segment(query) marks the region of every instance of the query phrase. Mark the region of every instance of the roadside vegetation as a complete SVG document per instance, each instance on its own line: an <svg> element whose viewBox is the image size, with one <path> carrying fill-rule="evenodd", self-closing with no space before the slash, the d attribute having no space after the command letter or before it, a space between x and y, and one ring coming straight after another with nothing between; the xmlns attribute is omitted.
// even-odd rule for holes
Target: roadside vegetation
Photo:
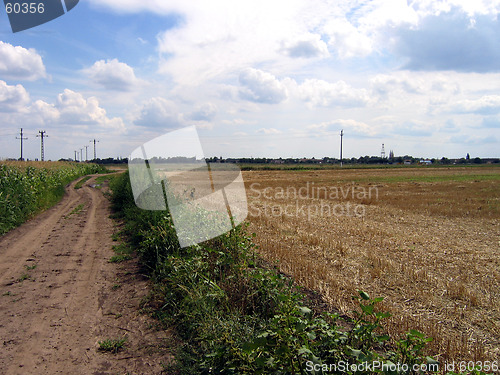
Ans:
<svg viewBox="0 0 500 375"><path fill-rule="evenodd" d="M23 223L35 214L56 204L63 197L65 185L77 178L84 175L103 172L104 168L95 164L60 162L0 162L0 236Z"/></svg>
<svg viewBox="0 0 500 375"><path fill-rule="evenodd" d="M325 308L315 308L314 293L297 286L291 278L279 272L277 267L263 261L257 255L253 236L242 226L202 244L180 249L171 218L167 211L145 211L137 209L133 200L128 173L124 173L111 184L115 216L125 221L124 233L128 236L130 245L135 249L144 268L153 281L152 292L142 306L166 328L173 328L182 343L169 370L181 374L319 374L324 373L365 374L379 373L390 374L418 373L415 368L438 369L437 358L428 355L426 344L432 339L413 329L397 339L389 336L383 322L392 315L382 309L383 298L374 298L359 289L353 297L356 308L347 314L341 314ZM365 363L380 363L380 368L361 368ZM331 364L344 364L343 368L332 369ZM473 369L473 375L481 373Z"/></svg>

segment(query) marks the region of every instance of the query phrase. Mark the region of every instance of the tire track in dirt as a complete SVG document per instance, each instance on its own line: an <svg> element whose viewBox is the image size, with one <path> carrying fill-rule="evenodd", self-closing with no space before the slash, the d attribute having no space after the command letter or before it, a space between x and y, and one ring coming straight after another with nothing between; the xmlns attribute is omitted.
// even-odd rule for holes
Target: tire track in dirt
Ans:
<svg viewBox="0 0 500 375"><path fill-rule="evenodd" d="M60 204L31 221L0 238L0 312L0 374L102 374L133 371L133 373L150 374L160 373L162 369L160 362L166 363L171 358L163 346L168 345L169 336L164 333L147 329L148 319L137 312L141 298L147 293L147 280L141 276L134 261L118 265L107 262L113 254L111 236L115 230L114 223L109 217L109 203L100 190L92 187L93 177L79 190L74 189L75 182L68 187L66 196ZM126 335L128 339L126 351L115 355L99 352L97 342L107 338L120 338Z"/></svg>

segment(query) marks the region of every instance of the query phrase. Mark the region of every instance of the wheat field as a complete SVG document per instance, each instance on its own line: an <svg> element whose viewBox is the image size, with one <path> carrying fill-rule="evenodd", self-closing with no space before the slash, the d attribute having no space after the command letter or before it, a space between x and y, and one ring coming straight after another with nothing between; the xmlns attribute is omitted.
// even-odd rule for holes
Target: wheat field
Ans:
<svg viewBox="0 0 500 375"><path fill-rule="evenodd" d="M296 171L244 171L244 178L248 197L250 230L255 233L260 255L268 261L277 262L281 272L292 276L303 286L319 292L330 308L347 315L355 308L351 297L358 290L366 290L370 295L386 297L382 306L393 314L386 323L387 332L397 337L413 327L434 338L429 347L433 354L445 360L494 360L500 356L500 168L496 166L469 167L393 169Z"/></svg>

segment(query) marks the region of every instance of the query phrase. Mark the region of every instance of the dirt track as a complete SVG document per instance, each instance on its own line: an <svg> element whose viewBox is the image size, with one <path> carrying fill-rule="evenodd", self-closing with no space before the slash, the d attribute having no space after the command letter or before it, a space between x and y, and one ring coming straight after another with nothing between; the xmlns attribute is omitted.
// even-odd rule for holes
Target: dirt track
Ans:
<svg viewBox="0 0 500 375"><path fill-rule="evenodd" d="M29 222L0 238L0 374L111 374L122 373L145 374L159 374L170 358L168 347L172 345L167 334L149 328L153 322L138 312L141 299L147 292L147 280L141 275L134 260L118 264L107 262L113 254L112 247L115 243L110 236L117 230L110 216L109 202L100 189L93 187L95 176L80 189L74 189L74 182L67 189L67 194L59 204ZM126 349L115 354L98 351L98 341L126 337Z"/></svg>

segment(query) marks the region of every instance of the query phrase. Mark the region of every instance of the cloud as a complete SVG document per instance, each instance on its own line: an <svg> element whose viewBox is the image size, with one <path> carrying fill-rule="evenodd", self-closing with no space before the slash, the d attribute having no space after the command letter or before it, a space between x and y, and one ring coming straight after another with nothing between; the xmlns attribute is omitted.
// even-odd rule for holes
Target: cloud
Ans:
<svg viewBox="0 0 500 375"><path fill-rule="evenodd" d="M500 118L496 117L486 117L482 119L481 127L483 128L494 129L500 129Z"/></svg>
<svg viewBox="0 0 500 375"><path fill-rule="evenodd" d="M308 130L313 132L313 134L320 136L324 135L325 133L338 132L343 128L346 134L355 133L359 135L371 136L376 134L377 132L376 128L367 124L363 122L350 119L336 119L336 120L324 122L317 124L313 124L306 127Z"/></svg>
<svg viewBox="0 0 500 375"><path fill-rule="evenodd" d="M495 114L500 113L500 95L487 95L477 99L468 99L460 101L456 103L451 106L450 111L460 113L471 113L485 115Z"/></svg>
<svg viewBox="0 0 500 375"><path fill-rule="evenodd" d="M283 132L279 130L274 128L261 128L257 130L256 129L256 133L260 133L265 135L269 135L280 134Z"/></svg>
<svg viewBox="0 0 500 375"><path fill-rule="evenodd" d="M30 109L30 113L34 122L41 124L51 124L58 123L61 115L59 111L54 104L50 104L45 102L41 100L37 100L31 105Z"/></svg>
<svg viewBox="0 0 500 375"><path fill-rule="evenodd" d="M239 91L239 96L243 99L259 103L277 104L287 99L288 94L285 85L278 80L274 75L263 71L251 68L248 68L241 73L239 77L239 81L242 86Z"/></svg>
<svg viewBox="0 0 500 375"><path fill-rule="evenodd" d="M391 132L395 134L411 136L428 136L432 135L432 131L433 125L425 122L419 121L405 121L404 123L396 125L392 128Z"/></svg>
<svg viewBox="0 0 500 375"><path fill-rule="evenodd" d="M349 22L345 19L339 18L328 22L324 29L326 33L330 38L328 44L333 49L337 52L338 56L345 59L356 56L367 56L374 50L374 41L367 35L356 28Z"/></svg>
<svg viewBox="0 0 500 375"><path fill-rule="evenodd" d="M189 119L196 121L210 121L214 119L217 113L217 108L214 104L210 103L206 103L197 107L189 116Z"/></svg>
<svg viewBox="0 0 500 375"><path fill-rule="evenodd" d="M50 106L39 104L38 108L44 109L50 113L53 118L57 118L59 124L72 125L98 125L105 128L112 128L118 130L124 130L124 125L121 118L108 118L105 109L100 107L99 100L95 97L84 98L82 94L73 91L66 88L63 92L58 95L54 106L59 112L59 118L52 113Z"/></svg>
<svg viewBox="0 0 500 375"><path fill-rule="evenodd" d="M312 107L361 107L366 105L369 101L369 96L367 90L363 89L356 89L349 85L343 81L332 83L323 80L315 79L307 79L298 88L300 97L304 100Z"/></svg>
<svg viewBox="0 0 500 375"><path fill-rule="evenodd" d="M173 102L161 97L155 97L144 102L135 117L134 121L135 125L152 128L180 128L183 124L183 116L178 111L176 106Z"/></svg>
<svg viewBox="0 0 500 375"><path fill-rule="evenodd" d="M5 81L0 80L0 112L21 112L25 111L25 106L30 102L30 98L28 93L24 87L19 84L14 86L8 85Z"/></svg>
<svg viewBox="0 0 500 375"><path fill-rule="evenodd" d="M136 85L142 84L140 80L136 78L133 68L126 64L118 61L116 58L111 60L100 60L94 63L95 64L91 67L83 71L90 77L93 82L98 84L109 90L124 91L131 91Z"/></svg>
<svg viewBox="0 0 500 375"><path fill-rule="evenodd" d="M321 36L317 34L310 34L292 42L283 42L283 46L282 49L285 54L293 58L304 58L325 57L329 56L328 48L325 42L321 40Z"/></svg>
<svg viewBox="0 0 500 375"><path fill-rule="evenodd" d="M46 71L41 56L33 49L27 49L20 46L16 46L0 41L0 76L6 79L23 80L31 81L46 77Z"/></svg>
<svg viewBox="0 0 500 375"><path fill-rule="evenodd" d="M452 70L464 72L493 72L500 71L500 48L500 21L496 15L484 14L469 15L462 8L452 7L448 11L429 15L422 18L417 26L402 25L397 28L394 33L395 40L394 51L397 55L407 59L405 68L413 70Z"/></svg>

